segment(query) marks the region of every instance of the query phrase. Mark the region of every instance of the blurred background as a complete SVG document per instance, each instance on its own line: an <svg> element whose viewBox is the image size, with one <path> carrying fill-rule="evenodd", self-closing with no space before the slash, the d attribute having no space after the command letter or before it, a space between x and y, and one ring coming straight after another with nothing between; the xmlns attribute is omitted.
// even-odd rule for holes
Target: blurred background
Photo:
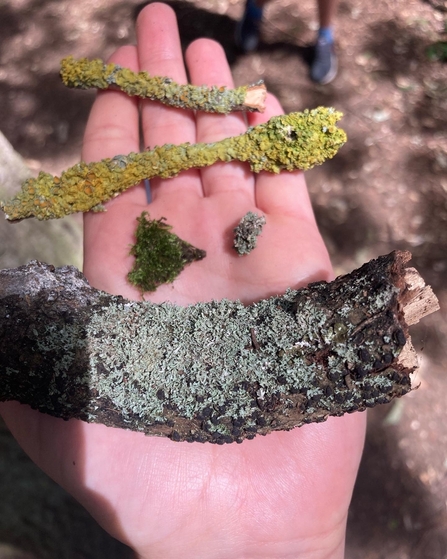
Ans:
<svg viewBox="0 0 447 559"><path fill-rule="evenodd" d="M212 37L224 46L238 85L264 79L268 89L278 96L287 112L323 105L334 106L345 114L342 124L350 139L335 159L307 173L307 180L319 226L329 249L337 274L348 272L370 259L397 248L412 251L414 264L439 297L442 309L411 331L422 364L414 382L420 387L400 401L370 410L366 445L350 511L346 559L447 559L447 28L447 4L446 0L340 0L336 21L336 43L339 60L339 75L329 86L315 85L308 79L310 48L318 26L315 0L276 0L266 7L259 50L243 55L234 45L235 24L243 12L244 0L178 0L168 2L177 13L184 47L197 37ZM0 158L0 199L10 197L18 188L23 174L44 170L57 174L79 160L83 131L95 93L64 89L59 78L59 60L66 55L107 58L117 46L135 42L134 21L143 4L130 0L0 0L0 134L0 151L13 161L8 142L23 158L14 177L8 175ZM23 455L4 425L0 423L0 559L109 559L129 557L129 550L105 534L79 505L45 476ZM0 268L14 267L36 258L56 265L71 264L82 267L82 221L78 215L55 222L41 223L31 220L12 225L0 218Z"/></svg>

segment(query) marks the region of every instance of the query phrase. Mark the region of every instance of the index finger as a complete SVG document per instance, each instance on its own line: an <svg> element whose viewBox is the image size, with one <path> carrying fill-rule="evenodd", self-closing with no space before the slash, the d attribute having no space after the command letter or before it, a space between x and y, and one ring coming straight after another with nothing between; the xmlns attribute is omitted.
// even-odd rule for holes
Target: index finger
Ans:
<svg viewBox="0 0 447 559"><path fill-rule="evenodd" d="M131 267L131 258L129 254L129 247L133 241L133 236L136 224L135 219L147 205L147 199L144 185L140 183L104 204L106 212L89 212L84 215L84 272L92 285L110 292L124 294L131 297L135 295L131 290L125 279L128 271ZM139 151L139 112L137 100L118 91L108 90L99 93L93 105L86 129L82 157L87 162L95 161L121 154ZM138 72L138 61L135 47L128 46L121 48L111 57L111 61Z"/></svg>
<svg viewBox="0 0 447 559"><path fill-rule="evenodd" d="M99 91L90 113L84 136L82 155L83 160L87 162L98 161L105 158L140 150L139 133L139 112L137 99L128 96L120 91L108 90ZM138 60L135 47L127 46L119 49L113 54L109 61L138 72ZM121 203L129 197L134 202L146 203L146 195L143 187L128 190L120 196Z"/></svg>
<svg viewBox="0 0 447 559"><path fill-rule="evenodd" d="M165 4L155 2L147 6L140 12L137 22L138 55L140 69L147 71L150 75L167 76L176 82L186 84L187 80L176 16L174 10ZM142 124L145 146L151 149L156 145L171 144L196 143L196 129L194 115L192 111L170 107L157 102L143 100L141 104ZM151 192L153 201L160 197L173 197L190 194L194 197L202 197L203 193L199 174L196 169L182 172L180 177L173 177L167 180L156 178L151 179Z"/></svg>

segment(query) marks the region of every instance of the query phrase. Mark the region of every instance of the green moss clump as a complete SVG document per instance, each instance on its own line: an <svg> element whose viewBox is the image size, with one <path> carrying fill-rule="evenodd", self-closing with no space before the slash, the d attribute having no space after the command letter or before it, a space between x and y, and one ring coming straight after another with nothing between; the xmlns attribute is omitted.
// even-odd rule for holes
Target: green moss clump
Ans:
<svg viewBox="0 0 447 559"><path fill-rule="evenodd" d="M132 247L130 252L135 258L133 269L128 273L128 279L132 285L136 286L143 292L151 292L156 290L159 285L173 282L187 264L203 259L206 255L205 251L197 248L179 238L178 236L171 232L172 227L166 223L163 217L158 220L150 220L148 212L143 212L137 220L138 224L136 231L136 243Z"/></svg>

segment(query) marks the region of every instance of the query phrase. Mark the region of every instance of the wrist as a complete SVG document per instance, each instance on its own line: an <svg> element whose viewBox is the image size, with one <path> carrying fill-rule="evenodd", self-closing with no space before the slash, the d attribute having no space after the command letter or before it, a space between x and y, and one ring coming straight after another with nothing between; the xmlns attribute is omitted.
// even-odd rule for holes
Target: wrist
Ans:
<svg viewBox="0 0 447 559"><path fill-rule="evenodd" d="M225 547L221 543L213 547L219 539L202 543L204 547L192 545L188 552L185 545L181 553L182 559L302 559L345 559L345 539L346 533L345 526L340 530L323 535L312 537L305 541L260 542L244 545L235 540ZM156 549L152 548L141 553L134 550L135 555L131 559L179 559L179 545L174 545L171 550L166 547ZM233 545L239 549L228 549Z"/></svg>

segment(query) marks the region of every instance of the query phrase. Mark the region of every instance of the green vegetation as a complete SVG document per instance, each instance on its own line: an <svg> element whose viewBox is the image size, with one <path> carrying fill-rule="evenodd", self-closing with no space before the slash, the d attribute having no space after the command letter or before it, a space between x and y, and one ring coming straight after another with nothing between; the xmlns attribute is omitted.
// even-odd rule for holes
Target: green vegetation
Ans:
<svg viewBox="0 0 447 559"><path fill-rule="evenodd" d="M426 52L429 60L434 61L447 62L447 41L438 41L433 43L427 48Z"/></svg>
<svg viewBox="0 0 447 559"><path fill-rule="evenodd" d="M132 246L130 254L136 257L132 271L128 275L129 282L139 288L142 293L155 291L160 284L173 282L187 264L202 259L206 256L206 252L191 245L171 232L172 227L165 222L165 217L158 220L150 220L148 212L143 212L137 220L138 224L136 231L136 243Z"/></svg>

